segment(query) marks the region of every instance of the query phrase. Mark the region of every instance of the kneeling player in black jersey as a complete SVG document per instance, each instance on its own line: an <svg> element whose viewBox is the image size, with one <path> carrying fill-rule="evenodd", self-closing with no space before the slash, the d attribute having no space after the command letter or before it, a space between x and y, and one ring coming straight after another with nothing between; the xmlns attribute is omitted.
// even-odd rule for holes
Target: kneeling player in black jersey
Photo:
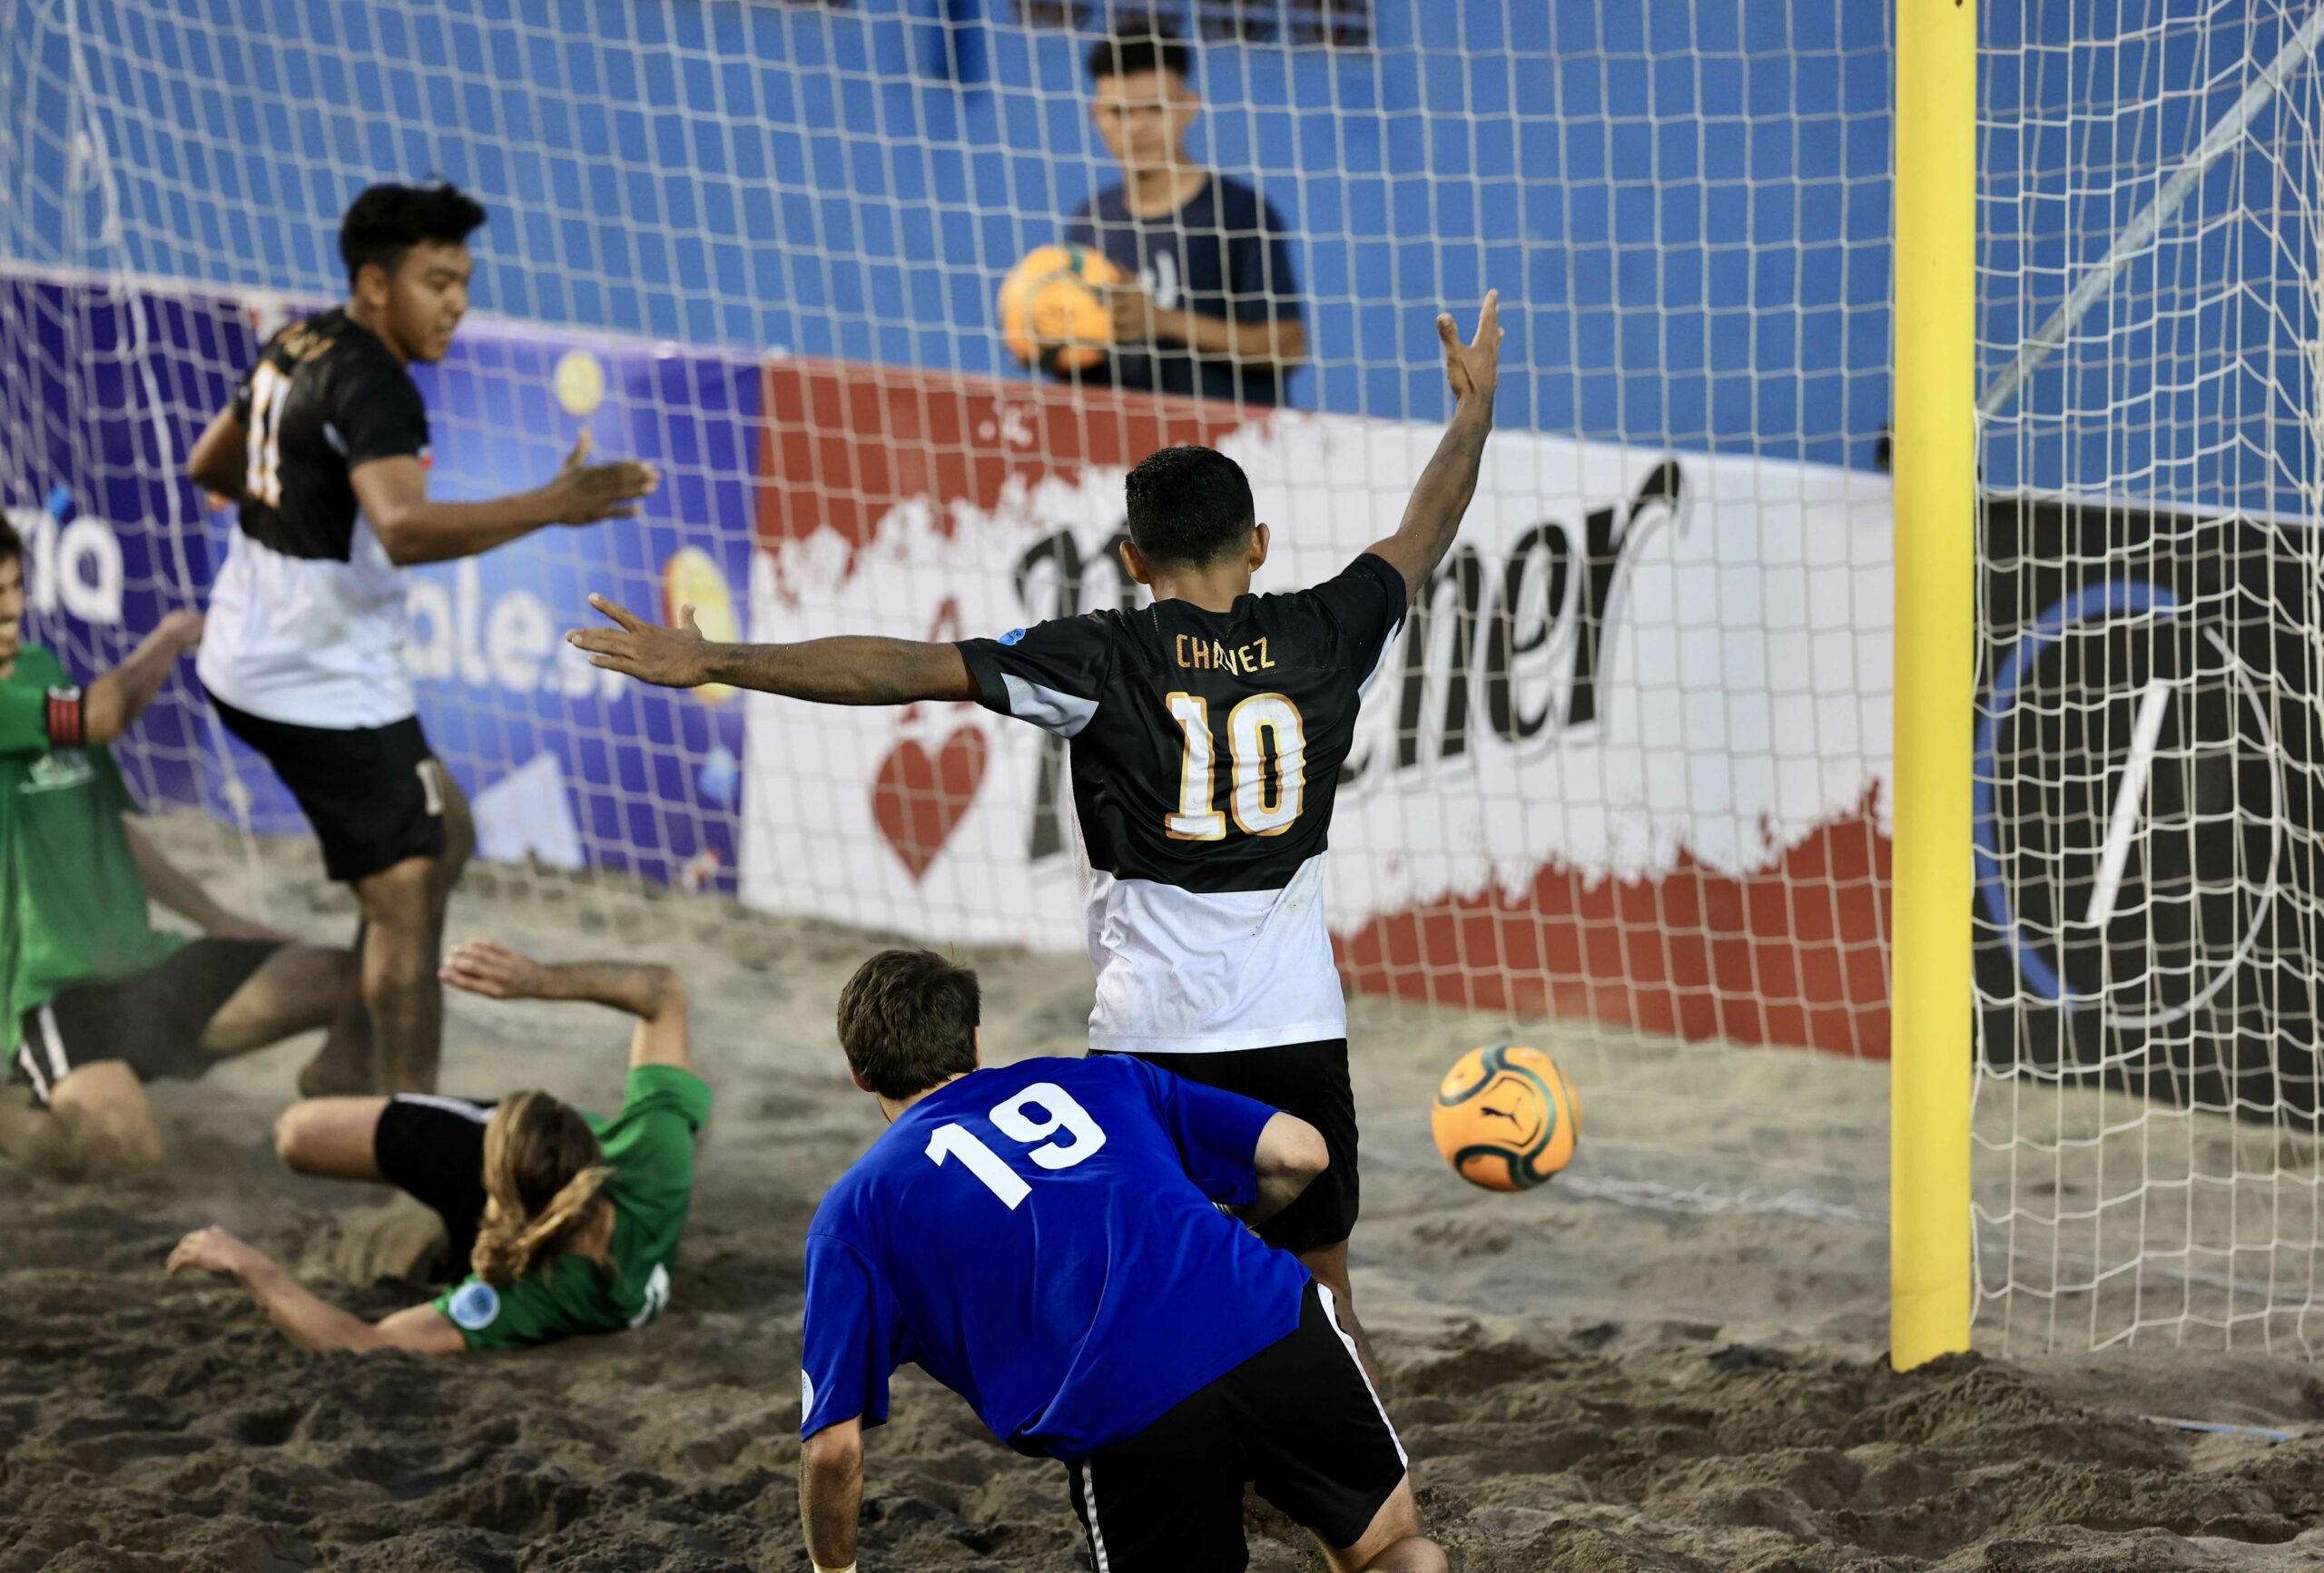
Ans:
<svg viewBox="0 0 2324 1573"><path fill-rule="evenodd" d="M706 644L692 625L660 629L594 595L591 603L619 624L568 635L599 664L666 686L721 683L824 703L856 704L973 700L1070 740L1074 797L1089 872L1087 920L1098 981L1089 1033L1094 1051L1129 1054L1298 1116L1324 1134L1333 1159L1325 1175L1263 1228L1263 1238L1291 1251L1336 1295L1349 1326L1347 1244L1358 1212L1357 1135L1345 1041L1345 1008L1324 916L1322 865L1339 772L1349 753L1363 693L1416 595L1448 550L1473 492L1492 418L1501 335L1495 295L1487 295L1474 339L1462 344L1449 315L1437 320L1457 409L1393 536L1374 544L1336 577L1308 591L1257 595L1249 586L1270 546L1240 467L1206 447L1166 447L1129 473L1125 565L1156 597L1137 612L1105 609L958 645L850 636L778 645Z"/></svg>

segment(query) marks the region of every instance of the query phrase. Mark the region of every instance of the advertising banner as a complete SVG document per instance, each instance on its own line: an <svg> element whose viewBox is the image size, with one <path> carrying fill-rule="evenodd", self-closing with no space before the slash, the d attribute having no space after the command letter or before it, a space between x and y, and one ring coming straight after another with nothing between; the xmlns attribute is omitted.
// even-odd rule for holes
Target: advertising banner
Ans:
<svg viewBox="0 0 2324 1573"><path fill-rule="evenodd" d="M544 531L476 559L409 570L409 645L423 726L476 807L483 857L619 870L696 889L734 890L743 720L730 694L655 691L596 669L561 641L562 629L588 619L585 595L601 590L659 618L681 601L695 604L705 629L737 635L750 555L751 468L760 384L757 363L470 321L444 365L413 369L431 414L431 496L459 500L527 489L547 479L584 429L601 456L636 456L660 465L665 483L636 520ZM202 605L231 524L182 477L184 452L290 304L0 274L0 502L33 546L31 639L54 646L83 679L114 663L169 607ZM211 722L187 672L118 752L147 802L198 803L261 831L296 831L304 822L266 765Z"/></svg>
<svg viewBox="0 0 2324 1573"><path fill-rule="evenodd" d="M598 589L660 619L690 603L713 637L970 636L1140 598L1118 560L1127 467L1164 442L1212 442L1245 465L1275 540L1261 590L1312 585L1393 528L1438 432L1399 423L1230 408L890 369L724 357L477 322L442 367L415 369L432 416L434 494L478 498L538 485L585 430L600 453L653 459L665 481L639 520L543 532L477 560L409 572L409 656L429 737L477 805L483 856L736 893L757 906L945 940L1082 949L1081 875L1061 742L966 704L854 711L643 687L591 667L558 638ZM1502 431L1460 539L1371 689L1332 831L1329 919L1354 987L1494 1012L1573 1014L1659 1032L1885 1055L1891 632L1890 502L1885 477L1813 466L1617 447ZM2317 1106L2314 835L2324 783L2319 537L2308 525L2004 496L1987 500L1974 858L1980 1037L1988 1064L2210 1105ZM202 605L231 524L181 477L185 449L288 307L284 301L0 273L0 506L28 544L29 630L84 678L115 663L170 607ZM222 734L183 672L118 752L144 801L197 805L264 832L303 828L270 769Z"/></svg>
<svg viewBox="0 0 2324 1573"><path fill-rule="evenodd" d="M665 477L640 520L544 532L473 561L411 571L409 655L429 736L478 806L483 855L737 893L756 906L947 940L1082 949L1081 875L1061 742L966 704L854 710L641 687L590 667L557 638L598 589L658 618L692 603L713 636L978 635L1139 597L1118 561L1127 467L1164 442L1214 442L1247 468L1275 543L1261 589L1315 584L1393 528L1438 432L1394 422L1271 412L892 369L731 358L476 322L444 366L416 371L432 413L434 494L475 498L539 484L585 429L600 453L653 459ZM1891 607L1886 481L1837 468L1624 448L1502 431L1460 539L1373 686L1339 797L1327 899L1344 967L1355 988L1498 1012L1573 1014L1659 1032L1885 1054ZM179 478L184 449L286 308L282 303L17 276L0 279L0 498L34 545L33 631L84 675L113 663L169 606L202 604L231 524ZM268 768L226 739L182 680L123 751L139 792L275 832L301 824Z"/></svg>
<svg viewBox="0 0 2324 1573"><path fill-rule="evenodd" d="M1880 1055L1886 1047L1883 915L1890 740L1890 501L1886 478L1825 467L1629 450L1519 432L1496 435L1462 535L1369 697L1331 834L1330 918L1351 981L1363 988L1494 1010L1582 1014L1658 1030ZM1439 431L1395 423L1282 412L1247 420L1230 409L920 374L779 362L769 369L752 624L764 639L871 633L921 638L989 634L1139 595L1118 564L1126 468L1163 441L1213 442L1245 466L1275 542L1261 589L1313 584L1393 530ZM743 890L746 901L928 937L1078 949L1085 941L1062 742L969 705L850 711L752 698Z"/></svg>
<svg viewBox="0 0 2324 1573"><path fill-rule="evenodd" d="M1987 665L1975 763L1977 974L1987 1064L2046 1078L2090 1079L2173 1103L2226 1106L2265 1118L2284 1106L2311 1116L2317 1108L2319 894L2314 831L2324 806L2324 722L2316 638L2324 613L2319 536L2309 523L2181 514L2035 496L1998 496L1985 504Z"/></svg>

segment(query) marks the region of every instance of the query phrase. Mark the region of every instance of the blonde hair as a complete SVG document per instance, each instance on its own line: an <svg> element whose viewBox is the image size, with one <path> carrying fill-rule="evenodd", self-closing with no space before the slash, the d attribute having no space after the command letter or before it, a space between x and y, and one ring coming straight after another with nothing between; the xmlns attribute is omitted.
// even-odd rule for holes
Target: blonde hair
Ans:
<svg viewBox="0 0 2324 1573"><path fill-rule="evenodd" d="M577 1250L606 1271L613 1266L604 1242L576 1243L612 1204L601 1193L615 1171L606 1164L595 1132L576 1111L545 1091L524 1091L502 1101L495 1109L486 1131L483 1176L487 1200L469 1263L474 1273L488 1283L503 1287L567 1250Z"/></svg>

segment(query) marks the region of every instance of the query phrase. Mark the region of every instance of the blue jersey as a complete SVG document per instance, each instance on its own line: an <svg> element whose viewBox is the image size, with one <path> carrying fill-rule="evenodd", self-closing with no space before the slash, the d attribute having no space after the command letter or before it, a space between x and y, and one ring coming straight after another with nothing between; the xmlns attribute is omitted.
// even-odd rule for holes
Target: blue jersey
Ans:
<svg viewBox="0 0 2324 1573"><path fill-rule="evenodd" d="M1254 1200L1257 1136L1274 1111L1247 1098L1192 1084L1131 1057L1039 1058L973 1073L936 1090L908 1109L825 1196L808 1232L803 1361L803 1437L855 1417L874 1425L887 1418L889 1377L901 1363L914 1362L964 1398L996 1435L1020 1452L1072 1459L1144 1429L1182 1400L1295 1330L1307 1274L1294 1257L1268 1247L1215 1206Z"/></svg>

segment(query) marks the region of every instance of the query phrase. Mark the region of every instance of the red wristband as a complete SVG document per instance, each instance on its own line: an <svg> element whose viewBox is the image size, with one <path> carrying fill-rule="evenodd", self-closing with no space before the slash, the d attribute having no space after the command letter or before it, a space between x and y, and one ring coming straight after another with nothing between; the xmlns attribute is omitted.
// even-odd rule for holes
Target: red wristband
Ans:
<svg viewBox="0 0 2324 1573"><path fill-rule="evenodd" d="M48 690L46 731L52 745L58 747L79 747L84 744L84 721L82 692L76 688L57 688Z"/></svg>

